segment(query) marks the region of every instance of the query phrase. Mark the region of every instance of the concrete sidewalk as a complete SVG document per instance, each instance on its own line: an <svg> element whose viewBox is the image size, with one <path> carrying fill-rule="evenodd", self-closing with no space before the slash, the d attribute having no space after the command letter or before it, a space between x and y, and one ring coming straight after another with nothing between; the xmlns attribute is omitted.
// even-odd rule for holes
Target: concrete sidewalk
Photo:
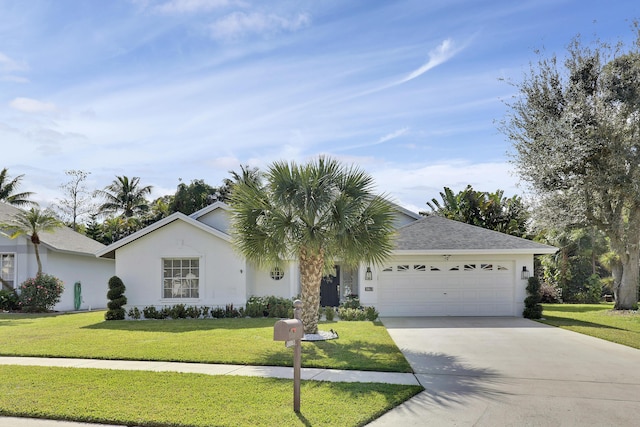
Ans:
<svg viewBox="0 0 640 427"><path fill-rule="evenodd" d="M227 375L268 377L288 379L293 379L293 367L257 366L192 363L140 361L106 360L59 358L15 357L0 357L0 365L42 366L59 367L146 371L192 373L211 375ZM301 379L306 380L340 382L369 382L408 385L420 385L413 373L401 373L310 368L303 368L301 370ZM0 417L0 427L117 427L109 425L26 418Z"/></svg>
<svg viewBox="0 0 640 427"><path fill-rule="evenodd" d="M0 357L0 365L44 366L57 367L83 368L148 371L163 372L161 371L215 375L255 376L289 379L293 379L293 367L235 365L192 363L143 361L105 360L64 358L10 357ZM301 380L307 380L337 382L362 382L383 383L407 385L420 385L413 373L402 373L308 368L302 367L301 372Z"/></svg>

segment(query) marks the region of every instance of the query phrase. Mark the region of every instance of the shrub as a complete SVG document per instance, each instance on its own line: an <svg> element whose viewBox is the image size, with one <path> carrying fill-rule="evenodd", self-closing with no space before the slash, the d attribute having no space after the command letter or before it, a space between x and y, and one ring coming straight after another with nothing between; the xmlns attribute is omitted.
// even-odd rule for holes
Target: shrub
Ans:
<svg viewBox="0 0 640 427"><path fill-rule="evenodd" d="M197 319L200 315L200 310L198 307L194 306L188 306L185 311L186 317L192 318L193 319Z"/></svg>
<svg viewBox="0 0 640 427"><path fill-rule="evenodd" d="M165 319L170 318L172 313L171 308L170 306L163 306L160 311L159 309L158 315L158 319Z"/></svg>
<svg viewBox="0 0 640 427"><path fill-rule="evenodd" d="M338 314L341 320L346 321L362 321L366 320L366 316L365 311L359 308L354 308L338 307Z"/></svg>
<svg viewBox="0 0 640 427"><path fill-rule="evenodd" d="M225 311L222 307L211 308L211 316L214 318L224 318L225 316Z"/></svg>
<svg viewBox="0 0 640 427"><path fill-rule="evenodd" d="M135 320L139 320L141 318L141 314L140 310L136 307L132 307L127 313L129 317Z"/></svg>
<svg viewBox="0 0 640 427"><path fill-rule="evenodd" d="M524 303L525 307L523 313L523 317L531 319L540 319L542 316L543 307L540 304L541 299L540 292L540 280L536 277L530 277L528 280L528 284L526 290L529 295L525 298Z"/></svg>
<svg viewBox="0 0 640 427"><path fill-rule="evenodd" d="M107 293L107 298L110 300L107 304L108 309L105 315L105 320L123 320L125 317L125 311L122 307L127 303L127 298L123 295L126 289L125 286L120 278L116 276L112 276L108 282L109 289Z"/></svg>
<svg viewBox="0 0 640 427"><path fill-rule="evenodd" d="M160 319L158 311L155 306L148 306L144 308L143 309L143 314L146 320L147 319Z"/></svg>
<svg viewBox="0 0 640 427"><path fill-rule="evenodd" d="M20 306L19 305L19 298L15 292L7 290L0 290L0 310L9 311L18 310Z"/></svg>
<svg viewBox="0 0 640 427"><path fill-rule="evenodd" d="M277 317L281 318L292 317L293 311L293 300L286 298L274 296L267 296L263 297L251 296L247 301L243 312L246 316L253 317Z"/></svg>
<svg viewBox="0 0 640 427"><path fill-rule="evenodd" d="M20 285L20 294L18 300L18 304L24 311L39 312L46 312L53 308L59 301L64 288L63 282L59 279L51 275L45 274L39 274L34 278L28 279Z"/></svg>
<svg viewBox="0 0 640 427"><path fill-rule="evenodd" d="M335 311L334 307L324 307L323 312L324 310L325 317L327 321L334 321Z"/></svg>
<svg viewBox="0 0 640 427"><path fill-rule="evenodd" d="M183 319L187 317L186 305L182 304L177 304L170 308L170 317L174 319Z"/></svg>
<svg viewBox="0 0 640 427"><path fill-rule="evenodd" d="M374 321L378 318L379 314L375 308L371 306L367 307L366 306L364 310L365 312L365 316L368 321Z"/></svg>
<svg viewBox="0 0 640 427"><path fill-rule="evenodd" d="M356 309L361 308L361 303L360 305L359 297L356 295L348 295L343 303L340 304L341 307L347 308L351 308Z"/></svg>
<svg viewBox="0 0 640 427"><path fill-rule="evenodd" d="M233 304L227 304L225 307L225 318L236 318L240 317L240 314L238 310L234 308Z"/></svg>
<svg viewBox="0 0 640 427"><path fill-rule="evenodd" d="M210 307L204 306L200 308L200 313L203 318L208 318L209 316L210 311Z"/></svg>
<svg viewBox="0 0 640 427"><path fill-rule="evenodd" d="M560 293L558 288L545 282L541 284L540 291L541 303L557 303L561 302Z"/></svg>

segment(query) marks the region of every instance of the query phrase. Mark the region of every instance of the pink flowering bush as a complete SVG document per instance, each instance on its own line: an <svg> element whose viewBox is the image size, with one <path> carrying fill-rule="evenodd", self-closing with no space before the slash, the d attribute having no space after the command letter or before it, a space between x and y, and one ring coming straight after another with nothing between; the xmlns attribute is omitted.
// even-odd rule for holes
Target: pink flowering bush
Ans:
<svg viewBox="0 0 640 427"><path fill-rule="evenodd" d="M63 282L59 279L51 275L45 274L39 274L34 278L30 278L23 282L19 288L20 292L18 304L23 311L36 312L46 312L53 308L59 301L64 288Z"/></svg>

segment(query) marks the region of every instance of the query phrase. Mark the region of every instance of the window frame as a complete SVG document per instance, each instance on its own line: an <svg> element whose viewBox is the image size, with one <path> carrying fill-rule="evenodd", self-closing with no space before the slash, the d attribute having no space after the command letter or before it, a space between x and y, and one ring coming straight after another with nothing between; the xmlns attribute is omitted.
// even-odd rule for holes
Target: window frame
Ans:
<svg viewBox="0 0 640 427"><path fill-rule="evenodd" d="M9 282L10 286L14 289L16 289L17 274L17 270L16 266L17 262L17 254L14 252L0 252L0 275L5 281ZM12 270L12 278L8 279L4 277L4 266L5 258L9 257L13 258L12 259L12 263L10 267Z"/></svg>
<svg viewBox="0 0 640 427"><path fill-rule="evenodd" d="M202 288L201 284L202 276L202 261L201 257L161 257L161 300L195 301L200 299ZM168 269L172 273L170 277L165 276ZM189 274L195 274L195 277L188 277ZM184 265L185 260L189 262L189 265ZM171 262L170 266L165 265L167 262ZM193 266L194 260L198 266ZM180 275L175 275L177 270ZM191 281L196 280L195 285Z"/></svg>

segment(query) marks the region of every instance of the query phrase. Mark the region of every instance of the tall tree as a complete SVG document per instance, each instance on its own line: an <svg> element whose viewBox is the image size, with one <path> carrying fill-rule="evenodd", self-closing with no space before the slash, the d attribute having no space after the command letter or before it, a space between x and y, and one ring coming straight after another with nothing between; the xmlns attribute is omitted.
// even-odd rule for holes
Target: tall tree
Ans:
<svg viewBox="0 0 640 427"><path fill-rule="evenodd" d="M614 290L616 297L615 309L630 309L637 305L640 255L640 134L640 33L637 28L635 45L627 48L623 45L612 47L600 41L585 47L578 37L569 45L566 59L560 62L555 55L548 58L540 57L520 83L514 83L519 92L508 105L509 112L501 128L512 141L515 151L513 157L518 173L537 195L548 219L556 224L579 225L593 225L602 231L609 239L612 250L618 255L622 267L614 279Z"/></svg>
<svg viewBox="0 0 640 427"><path fill-rule="evenodd" d="M447 186L440 192L441 202L434 198L427 204L432 213L450 219L505 233L524 237L527 233L527 225L529 218L529 213L520 196L514 196L510 198L504 197L504 190L498 190L493 193L474 190L470 184L465 189L456 194ZM428 212L420 212L424 215L430 214Z"/></svg>
<svg viewBox="0 0 640 427"><path fill-rule="evenodd" d="M201 179L192 180L190 184L180 183L178 186L169 209L173 212L181 212L188 215L206 207L217 200L218 189L207 184Z"/></svg>
<svg viewBox="0 0 640 427"><path fill-rule="evenodd" d="M126 176L116 176L116 179L102 190L97 190L96 194L102 197L105 201L99 208L100 212L104 214L119 213L126 218L142 214L149 210L149 205L146 198L151 192L153 186L140 186L140 177L134 177L130 179Z"/></svg>
<svg viewBox="0 0 640 427"><path fill-rule="evenodd" d="M65 174L70 177L69 181L60 186L67 198L57 200L56 206L64 218L69 220L71 227L74 231L78 231L78 219L91 213L96 209L92 202L93 196L93 192L88 191L85 183L90 173L82 170L66 170Z"/></svg>
<svg viewBox="0 0 640 427"><path fill-rule="evenodd" d="M0 172L0 202L2 202L16 206L24 206L35 205L35 203L27 199L33 195L33 192L24 192L18 193L17 190L24 175L19 175L12 179L8 176L8 172L7 168L3 168Z"/></svg>
<svg viewBox="0 0 640 427"><path fill-rule="evenodd" d="M386 199L373 193L373 180L369 175L355 167L345 167L335 160L320 157L317 161L302 165L294 163L276 162L271 165L261 181L259 174L248 170L234 176L237 180L232 187L231 203L232 211L232 227L235 243L240 252L250 260L266 267L278 266L287 260L298 259L300 268L304 327L306 333L317 333L320 286L323 275L332 270L337 259L348 265L356 265L360 262L379 264L389 255L393 247L392 240L394 209Z"/></svg>
<svg viewBox="0 0 640 427"><path fill-rule="evenodd" d="M46 210L41 210L38 208L32 208L27 211L22 211L5 223L0 224L0 228L12 239L23 235L28 236L30 240L33 244L38 268L38 275L42 274L42 265L39 252L40 238L40 234L44 232L50 232L65 225L57 218L53 212Z"/></svg>

